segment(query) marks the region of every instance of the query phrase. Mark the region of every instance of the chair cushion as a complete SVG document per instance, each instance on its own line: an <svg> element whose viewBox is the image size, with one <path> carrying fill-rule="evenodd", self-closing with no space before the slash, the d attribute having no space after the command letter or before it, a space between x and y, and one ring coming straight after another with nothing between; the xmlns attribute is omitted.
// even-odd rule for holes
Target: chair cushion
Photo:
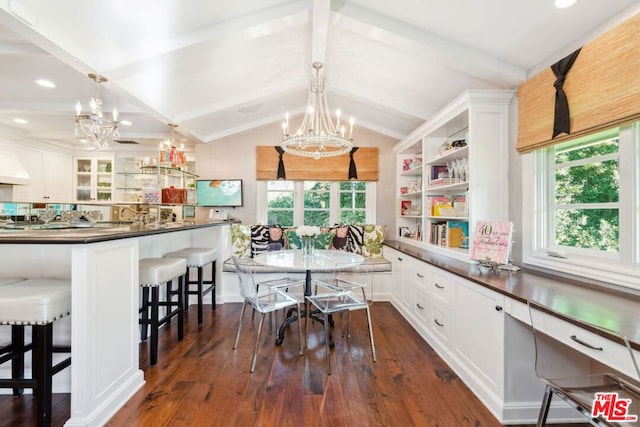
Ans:
<svg viewBox="0 0 640 427"><path fill-rule="evenodd" d="M251 257L251 225L239 224L235 223L231 225L231 254L240 257Z"/></svg>
<svg viewBox="0 0 640 427"><path fill-rule="evenodd" d="M70 314L71 308L71 282L67 280L40 278L35 278L3 285L0 289L0 324L9 325L43 325Z"/></svg>
<svg viewBox="0 0 640 427"><path fill-rule="evenodd" d="M386 225L364 224L363 227L363 238L362 255L366 257L378 258L382 258L382 248L386 229Z"/></svg>
<svg viewBox="0 0 640 427"><path fill-rule="evenodd" d="M213 262L217 254L217 250L213 248L201 248L186 248L181 250L168 253L163 256L166 258L185 258L188 267L200 267Z"/></svg>
<svg viewBox="0 0 640 427"><path fill-rule="evenodd" d="M185 275L187 264L185 258L146 258L139 261L139 282L140 286L157 286L166 283L179 277Z"/></svg>
<svg viewBox="0 0 640 427"><path fill-rule="evenodd" d="M281 250L285 248L285 240L284 231L282 227L278 225L253 225L251 228L251 251L252 257L263 252L277 250Z"/></svg>
<svg viewBox="0 0 640 427"><path fill-rule="evenodd" d="M332 242L335 234L331 232L322 232L314 238L314 247L317 249L324 249L328 250L332 248ZM295 228L291 228L286 231L287 241L287 249L300 249L302 246L300 238L297 233Z"/></svg>

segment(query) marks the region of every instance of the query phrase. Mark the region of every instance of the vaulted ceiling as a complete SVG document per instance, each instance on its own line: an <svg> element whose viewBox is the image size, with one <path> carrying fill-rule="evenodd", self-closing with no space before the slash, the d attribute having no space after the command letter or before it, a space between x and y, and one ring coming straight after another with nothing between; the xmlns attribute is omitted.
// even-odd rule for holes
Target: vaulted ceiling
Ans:
<svg viewBox="0 0 640 427"><path fill-rule="evenodd" d="M149 144L168 137L167 123L178 123L178 132L192 144L207 143L256 127L280 122L286 112L302 115L313 61L323 62L330 106L355 117L356 124L400 140L465 89L514 89L542 64L550 64L585 42L594 30L640 10L638 0L580 0L570 9L557 9L551 0L235 0L231 1L195 0L0 0L0 131L69 147L83 147L74 133L74 104L79 100L86 104L96 90L87 73L96 73L110 80L100 88L106 111L116 106L122 119L132 124L120 127L120 139ZM54 90L40 87L33 82L43 77L56 83ZM29 123L15 123L17 117Z"/></svg>

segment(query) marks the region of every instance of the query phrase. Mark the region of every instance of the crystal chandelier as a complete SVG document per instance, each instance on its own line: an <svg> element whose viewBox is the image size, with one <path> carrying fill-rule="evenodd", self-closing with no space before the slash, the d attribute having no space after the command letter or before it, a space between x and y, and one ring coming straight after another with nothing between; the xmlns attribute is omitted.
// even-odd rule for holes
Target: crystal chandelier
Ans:
<svg viewBox="0 0 640 427"><path fill-rule="evenodd" d="M324 157L336 156L349 153L354 145L352 137L354 118L349 119L349 137L345 138L345 126L340 124L341 110L337 109L335 125L332 119L327 102L323 77L319 74L323 64L316 62L312 64L315 72L310 84L305 115L302 123L295 134L289 134L289 114L287 113L282 124L283 132L283 140L281 146L284 151L294 155L310 157L317 159Z"/></svg>
<svg viewBox="0 0 640 427"><path fill-rule="evenodd" d="M108 148L110 140L115 136L119 136L118 131L118 113L116 108L113 109L111 121L104 117L102 110L102 101L99 95L100 84L108 81L107 78L92 73L87 76L96 82L96 91L95 96L91 99L89 105L92 112L85 114L82 113L82 104L78 101L76 105L76 116L75 114L76 129L75 133L77 137L80 129L88 138L89 144L94 148L103 150Z"/></svg>

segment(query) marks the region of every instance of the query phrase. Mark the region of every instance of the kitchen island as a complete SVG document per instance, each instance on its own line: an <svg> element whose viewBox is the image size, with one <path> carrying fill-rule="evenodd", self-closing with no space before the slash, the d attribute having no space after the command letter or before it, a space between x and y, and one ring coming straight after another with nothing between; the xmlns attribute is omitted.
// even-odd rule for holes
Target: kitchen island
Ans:
<svg viewBox="0 0 640 427"><path fill-rule="evenodd" d="M140 225L110 224L102 227L70 228L47 230L0 230L1 275L31 278L46 277L72 280L72 316L56 321L54 339L71 339L72 365L56 376L54 382L54 392L71 391L71 415L65 426L102 426L144 383L143 373L139 368L139 338L138 315L139 300L138 259L150 257L162 257L165 253L188 247L214 247L221 254L229 253L230 229L228 222L190 224Z"/></svg>

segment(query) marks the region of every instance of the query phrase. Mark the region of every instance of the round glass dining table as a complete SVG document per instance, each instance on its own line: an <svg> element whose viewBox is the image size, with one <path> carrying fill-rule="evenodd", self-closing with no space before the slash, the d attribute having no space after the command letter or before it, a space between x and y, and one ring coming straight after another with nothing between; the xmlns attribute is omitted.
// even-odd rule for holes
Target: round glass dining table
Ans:
<svg viewBox="0 0 640 427"><path fill-rule="evenodd" d="M360 264L365 260L361 255L349 252L325 250L314 250L312 254L304 256L301 250L295 250L285 250L266 252L260 253L253 258L255 262L263 265L282 269L282 272L305 272L305 296L311 295L312 281L311 276L313 272L333 272L339 265L341 269ZM290 315L279 329L276 341L276 345L280 345L284 338L284 330L293 322L297 320L297 315ZM305 312L307 309L307 304L305 300Z"/></svg>

